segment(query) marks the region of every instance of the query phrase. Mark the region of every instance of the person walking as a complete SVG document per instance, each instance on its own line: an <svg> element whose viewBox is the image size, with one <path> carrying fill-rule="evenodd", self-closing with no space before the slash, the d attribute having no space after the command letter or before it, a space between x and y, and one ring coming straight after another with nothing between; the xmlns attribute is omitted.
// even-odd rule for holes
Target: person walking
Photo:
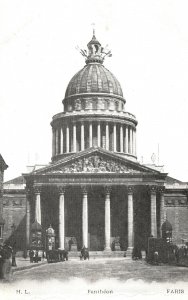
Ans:
<svg viewBox="0 0 188 300"><path fill-rule="evenodd" d="M14 243L12 249L13 247L12 252L12 266L16 267L17 266L16 261L16 251L17 253L16 248L16 243Z"/></svg>

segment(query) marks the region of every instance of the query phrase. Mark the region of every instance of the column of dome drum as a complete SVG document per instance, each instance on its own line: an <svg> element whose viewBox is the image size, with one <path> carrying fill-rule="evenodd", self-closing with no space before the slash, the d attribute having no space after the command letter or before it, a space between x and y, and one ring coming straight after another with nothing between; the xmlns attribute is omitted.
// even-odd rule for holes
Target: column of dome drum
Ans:
<svg viewBox="0 0 188 300"><path fill-rule="evenodd" d="M100 147L110 151L128 154L136 156L136 130L134 126L118 123L112 123L104 121L96 122L85 121L81 122L60 126L62 127L53 128L52 147L52 157L62 154L73 153L85 150L85 149L93 147Z"/></svg>

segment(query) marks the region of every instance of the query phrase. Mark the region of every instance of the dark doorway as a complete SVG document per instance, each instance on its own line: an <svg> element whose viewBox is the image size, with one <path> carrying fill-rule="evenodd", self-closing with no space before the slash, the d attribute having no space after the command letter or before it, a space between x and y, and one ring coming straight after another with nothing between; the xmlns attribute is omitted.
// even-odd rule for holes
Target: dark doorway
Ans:
<svg viewBox="0 0 188 300"><path fill-rule="evenodd" d="M88 217L89 245L89 249L92 251L100 251L104 250L104 192L102 188L94 188L89 191L88 198Z"/></svg>

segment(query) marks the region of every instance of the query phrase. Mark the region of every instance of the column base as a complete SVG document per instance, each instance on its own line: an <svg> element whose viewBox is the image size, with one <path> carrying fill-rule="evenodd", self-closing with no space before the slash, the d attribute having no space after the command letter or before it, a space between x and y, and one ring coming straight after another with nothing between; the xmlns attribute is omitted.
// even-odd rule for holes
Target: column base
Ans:
<svg viewBox="0 0 188 300"><path fill-rule="evenodd" d="M71 247L70 251L75 252L77 251L77 244L72 244Z"/></svg>
<svg viewBox="0 0 188 300"><path fill-rule="evenodd" d="M126 251L126 256L128 257L132 256L133 251L133 247L128 247Z"/></svg>
<svg viewBox="0 0 188 300"><path fill-rule="evenodd" d="M110 247L105 247L104 250L104 252L111 252L112 251Z"/></svg>

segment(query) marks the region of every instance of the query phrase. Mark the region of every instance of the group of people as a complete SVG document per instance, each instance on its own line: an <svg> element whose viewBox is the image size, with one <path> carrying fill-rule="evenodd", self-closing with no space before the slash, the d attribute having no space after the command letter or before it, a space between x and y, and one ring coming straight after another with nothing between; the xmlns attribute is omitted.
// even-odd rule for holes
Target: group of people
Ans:
<svg viewBox="0 0 188 300"><path fill-rule="evenodd" d="M158 265L161 263L166 263L174 265L177 265L188 266L188 245L183 245L178 247L177 245L171 244L167 247L163 249L154 249L152 253L151 252L150 257L147 257L147 261L152 264L157 265Z"/></svg>
<svg viewBox="0 0 188 300"><path fill-rule="evenodd" d="M87 249L84 245L82 249L81 248L80 260L84 260L83 259L85 260L88 259L89 261L89 254L88 247Z"/></svg>
<svg viewBox="0 0 188 300"><path fill-rule="evenodd" d="M16 262L16 248L14 247L9 246L11 245L3 244L5 245L0 245L0 261L2 262L7 259L11 259L11 265L15 267L16 265L17 267Z"/></svg>
<svg viewBox="0 0 188 300"><path fill-rule="evenodd" d="M35 262L36 263L41 260L41 257L39 257L39 252L40 251L31 249L29 252L30 262L31 263Z"/></svg>
<svg viewBox="0 0 188 300"><path fill-rule="evenodd" d="M180 246L182 247L177 247L177 245L174 249L174 253L175 259L177 264L184 264L188 265L188 246L187 244L185 245Z"/></svg>

